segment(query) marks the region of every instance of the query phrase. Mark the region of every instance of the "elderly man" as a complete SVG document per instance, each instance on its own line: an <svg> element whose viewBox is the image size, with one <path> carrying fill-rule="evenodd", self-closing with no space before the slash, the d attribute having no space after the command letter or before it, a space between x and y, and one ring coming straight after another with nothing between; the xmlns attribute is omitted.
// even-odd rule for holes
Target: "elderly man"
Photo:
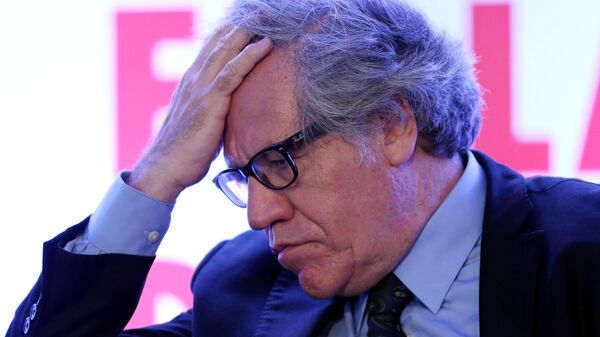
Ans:
<svg viewBox="0 0 600 337"><path fill-rule="evenodd" d="M481 153L469 151L480 126L480 94L471 63L458 44L432 29L420 14L401 2L374 0L240 0L234 6L223 27L209 39L177 89L161 132L131 173L122 174L92 217L45 244L42 276L18 310L8 336L298 336L600 336L600 188L594 184L568 179L544 178L526 179ZM121 332L133 312L156 249L168 226L170 210L181 191L203 179L221 144L229 167L213 180L235 205L247 208L251 231L217 246L199 266L193 278L194 308L163 325Z"/></svg>

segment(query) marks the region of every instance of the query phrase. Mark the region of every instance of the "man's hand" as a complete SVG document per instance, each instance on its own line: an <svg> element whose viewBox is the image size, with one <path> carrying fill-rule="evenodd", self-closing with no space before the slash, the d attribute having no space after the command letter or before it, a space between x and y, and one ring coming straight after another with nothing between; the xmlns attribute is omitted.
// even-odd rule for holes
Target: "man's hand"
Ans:
<svg viewBox="0 0 600 337"><path fill-rule="evenodd" d="M173 202L184 189L200 181L207 173L212 162L219 151L226 119L230 105L231 96L254 66L270 52L272 45L271 40L266 38L248 45L252 38L252 34L238 27L224 27L215 33L207 42L192 65L185 73L172 99L168 115L154 141L137 164L129 178L128 184L141 191L161 201Z"/></svg>

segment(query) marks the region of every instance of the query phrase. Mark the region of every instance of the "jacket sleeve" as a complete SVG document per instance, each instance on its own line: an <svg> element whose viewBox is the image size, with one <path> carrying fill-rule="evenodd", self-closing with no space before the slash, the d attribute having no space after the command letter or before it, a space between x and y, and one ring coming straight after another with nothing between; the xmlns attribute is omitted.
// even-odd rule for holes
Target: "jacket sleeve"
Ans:
<svg viewBox="0 0 600 337"><path fill-rule="evenodd" d="M138 302L149 269L155 258L120 254L80 255L67 252L62 247L81 233L87 224L87 220L70 228L53 239L45 243L43 249L43 265L41 274L33 288L18 308L7 333L6 337L29 336L59 337L92 336L118 336L132 315ZM182 317L175 324L181 324Z"/></svg>

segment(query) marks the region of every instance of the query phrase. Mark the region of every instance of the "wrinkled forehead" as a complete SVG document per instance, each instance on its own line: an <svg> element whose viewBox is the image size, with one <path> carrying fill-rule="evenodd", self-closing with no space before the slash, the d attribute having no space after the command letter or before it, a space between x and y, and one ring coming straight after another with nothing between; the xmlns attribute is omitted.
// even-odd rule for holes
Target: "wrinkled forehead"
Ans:
<svg viewBox="0 0 600 337"><path fill-rule="evenodd" d="M276 48L252 70L232 96L230 110L226 122L226 128L224 138L224 153L227 160L236 166L245 164L250 157L264 147L282 140L298 130L297 111L295 96L295 75L296 67L290 52L280 48Z"/></svg>

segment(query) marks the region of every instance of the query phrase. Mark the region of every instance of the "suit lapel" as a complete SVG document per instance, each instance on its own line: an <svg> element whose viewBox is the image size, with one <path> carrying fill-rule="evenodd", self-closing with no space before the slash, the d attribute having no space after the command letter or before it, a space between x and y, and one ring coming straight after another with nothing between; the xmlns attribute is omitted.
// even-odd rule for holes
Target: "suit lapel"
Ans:
<svg viewBox="0 0 600 337"><path fill-rule="evenodd" d="M342 314L342 301L334 299L322 300L313 299L304 292L299 284L297 276L282 267L266 301L253 336L257 337L303 337L314 336L330 322Z"/></svg>
<svg viewBox="0 0 600 337"><path fill-rule="evenodd" d="M480 331L482 337L508 336L515 337L533 336L534 306L535 292L544 238L544 231L536 231L533 225L535 219L531 219L531 207L523 177L506 167L494 162L488 157L480 153L475 153L486 174L487 182L486 209L484 217L482 240L480 285Z"/></svg>

